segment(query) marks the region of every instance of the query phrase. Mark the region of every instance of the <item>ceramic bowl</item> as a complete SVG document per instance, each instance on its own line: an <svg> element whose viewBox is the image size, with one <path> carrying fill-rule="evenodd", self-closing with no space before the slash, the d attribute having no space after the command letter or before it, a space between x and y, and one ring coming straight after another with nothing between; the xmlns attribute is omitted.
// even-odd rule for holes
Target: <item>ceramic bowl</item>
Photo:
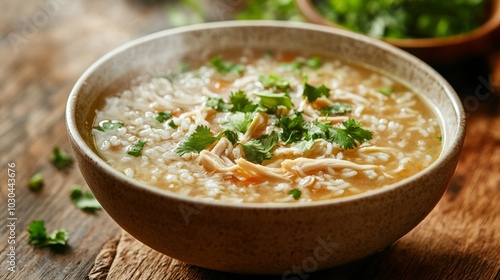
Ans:
<svg viewBox="0 0 500 280"><path fill-rule="evenodd" d="M464 136L465 119L460 100L447 82L433 69L411 55L384 42L355 33L306 23L259 21L245 21L202 24L163 31L130 42L108 53L92 65L77 82L69 96L66 119L70 142L82 174L94 194L105 210L123 229L148 246L162 253L187 263L220 271L256 274L281 274L285 276L294 272L306 273L344 264L373 254L395 242L419 224L440 200L455 169ZM131 78L141 74L159 75L166 72L185 54L208 54L220 49L244 47L274 50L303 51L334 55L347 60L375 67L401 81L423 95L436 111L443 130L443 150L437 161L423 171L398 183L380 189L349 197L303 204L231 204L220 202L206 202L160 190L129 178L109 166L92 148L90 111L101 92L126 88Z"/></svg>

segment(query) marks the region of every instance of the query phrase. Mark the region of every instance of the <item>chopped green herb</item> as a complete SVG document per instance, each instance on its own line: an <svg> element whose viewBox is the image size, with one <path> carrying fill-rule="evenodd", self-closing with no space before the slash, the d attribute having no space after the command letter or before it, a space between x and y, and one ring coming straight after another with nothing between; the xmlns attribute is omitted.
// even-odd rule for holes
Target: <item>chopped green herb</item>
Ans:
<svg viewBox="0 0 500 280"><path fill-rule="evenodd" d="M71 166L73 162L73 158L67 153L56 146L56 147L53 148L52 157L51 161L53 165L57 168L61 170L68 168Z"/></svg>
<svg viewBox="0 0 500 280"><path fill-rule="evenodd" d="M102 208L99 202L97 201L92 193L88 191L83 191L81 187L77 185L75 185L71 188L70 193L70 197L71 201L77 208L82 210L86 212L93 212L97 210L102 210Z"/></svg>
<svg viewBox="0 0 500 280"><path fill-rule="evenodd" d="M441 134L439 137L438 135L438 141L441 142L442 142L443 138Z"/></svg>
<svg viewBox="0 0 500 280"><path fill-rule="evenodd" d="M298 189L293 189L289 191L289 194L296 200L298 200L299 199L301 195L301 191Z"/></svg>
<svg viewBox="0 0 500 280"><path fill-rule="evenodd" d="M288 80L282 78L275 74L268 74L266 75L260 75L258 79L259 79L259 81L264 87L269 88L284 90L290 89L290 85Z"/></svg>
<svg viewBox="0 0 500 280"><path fill-rule="evenodd" d="M232 63L224 60L219 56L217 55L210 60L210 63L215 67L218 72L222 74L231 73L239 74L243 72L244 72L245 68L242 64Z"/></svg>
<svg viewBox="0 0 500 280"><path fill-rule="evenodd" d="M100 131L113 131L124 126L124 125L122 122L118 121L112 121L106 120L100 122L98 127L94 128Z"/></svg>
<svg viewBox="0 0 500 280"><path fill-rule="evenodd" d="M281 116L279 120L278 119L278 124L282 129L281 133L279 133L280 138L287 144L288 144L302 140L303 136L306 134L308 130L303 120L302 114L296 113L295 117L291 118L290 116Z"/></svg>
<svg viewBox="0 0 500 280"><path fill-rule="evenodd" d="M230 97L230 101L233 105L231 112L243 112L247 113L250 112L254 112L258 106L258 104L252 102L243 91L239 90L239 91L231 93Z"/></svg>
<svg viewBox="0 0 500 280"><path fill-rule="evenodd" d="M332 115L343 115L347 113L352 111L352 106L349 105L341 102L337 102L332 105L321 109L321 113L326 116Z"/></svg>
<svg viewBox="0 0 500 280"><path fill-rule="evenodd" d="M38 172L31 177L28 182L28 186L31 191L38 191L43 187L44 183L44 177L42 173L40 172Z"/></svg>
<svg viewBox="0 0 500 280"><path fill-rule="evenodd" d="M394 89L390 86L386 86L388 87L385 87L377 89L377 93L378 92L387 96L391 94L392 94L393 90Z"/></svg>
<svg viewBox="0 0 500 280"><path fill-rule="evenodd" d="M283 106L289 109L293 108L293 104L289 95L285 93L275 93L270 91L267 91L256 94L260 99L260 103L259 104L263 107L268 109L273 112L277 110L279 106Z"/></svg>
<svg viewBox="0 0 500 280"><path fill-rule="evenodd" d="M237 143L239 141L237 133L233 131L229 130L226 130L222 132L226 137L233 145Z"/></svg>
<svg viewBox="0 0 500 280"><path fill-rule="evenodd" d="M426 0L411 1L391 0L356 1L352 0L313 0L317 10L329 20L352 30L377 37L402 38L426 38L450 36L471 31L481 25L487 17L489 11L487 7L491 1L479 0L450 0L446 1Z"/></svg>
<svg viewBox="0 0 500 280"><path fill-rule="evenodd" d="M314 140L313 139L309 139L307 140L303 140L296 142L292 143L292 146L297 148L303 151L306 151L311 149L314 144Z"/></svg>
<svg viewBox="0 0 500 280"><path fill-rule="evenodd" d="M253 119L253 114L251 113L236 112L233 114L229 115L228 120L228 122L223 124L222 127L226 129L238 131L242 133L246 133Z"/></svg>
<svg viewBox="0 0 500 280"><path fill-rule="evenodd" d="M350 119L347 121L342 123L345 129L333 127L330 130L330 140L336 143L340 146L345 149L352 149L358 146L357 142L358 143L362 143L371 139L373 134L369 131L362 128L360 122L356 122L354 119Z"/></svg>
<svg viewBox="0 0 500 280"><path fill-rule="evenodd" d="M262 135L260 138L252 139L246 143L240 143L241 147L242 147L245 154L247 160L251 162L255 162L261 164L264 160L272 158L273 154L271 151L278 142L278 137L277 133L273 131L270 135Z"/></svg>
<svg viewBox="0 0 500 280"><path fill-rule="evenodd" d="M210 96L207 100L206 105L207 107L215 109L217 111L222 112L227 111L232 107L221 98L211 97Z"/></svg>
<svg viewBox="0 0 500 280"><path fill-rule="evenodd" d="M330 89L323 85L323 84L319 86L315 87L306 83L305 82L302 96L306 98L309 102L313 102L317 99L323 96L327 97L328 98L330 94Z"/></svg>
<svg viewBox="0 0 500 280"><path fill-rule="evenodd" d="M300 61L293 61L289 62L284 62L279 65L279 67L283 70L295 72L299 72L304 65L304 63Z"/></svg>
<svg viewBox="0 0 500 280"><path fill-rule="evenodd" d="M321 59L318 57L314 56L306 60L305 64L310 68L313 69L317 69L321 67L323 63Z"/></svg>
<svg viewBox="0 0 500 280"><path fill-rule="evenodd" d="M311 124L307 135L303 139L308 140L323 139L330 142L338 144L341 147L345 149L352 149L358 146L358 143L362 143L371 139L373 134L369 131L362 128L360 122L356 122L354 119L350 119L347 121L342 123L344 128L333 127L329 122L324 122L316 121ZM304 145L308 143L303 143Z"/></svg>
<svg viewBox="0 0 500 280"><path fill-rule="evenodd" d="M67 241L69 237L69 233L66 229L56 230L51 234L47 235L46 229L43 220L36 220L31 223L28 228L29 237L28 238L28 243L38 247L50 247L51 249L58 250L63 249L67 245Z"/></svg>
<svg viewBox="0 0 500 280"><path fill-rule="evenodd" d="M130 156L138 157L141 155L142 151L143 148L146 143L146 140L138 140L133 146L129 147L128 151L127 149L127 154L132 155Z"/></svg>
<svg viewBox="0 0 500 280"><path fill-rule="evenodd" d="M169 126L174 129L177 129L178 128L177 124L176 126L173 120L171 120L167 123L168 125Z"/></svg>
<svg viewBox="0 0 500 280"><path fill-rule="evenodd" d="M156 118L157 121L161 123L162 123L169 119L173 116L172 112L168 111L164 111L166 112L159 112Z"/></svg>
<svg viewBox="0 0 500 280"><path fill-rule="evenodd" d="M317 69L321 67L323 63L321 59L318 57L314 56L312 57L305 60L305 61L301 60L297 60L289 62L285 62L280 64L280 68L284 69L289 71L298 72L304 67L308 67L312 69Z"/></svg>
<svg viewBox="0 0 500 280"><path fill-rule="evenodd" d="M175 152L180 156L181 156L187 153L198 153L219 139L219 137L215 137L211 135L210 130L208 126L199 125L193 133L187 137L184 141L180 143Z"/></svg>

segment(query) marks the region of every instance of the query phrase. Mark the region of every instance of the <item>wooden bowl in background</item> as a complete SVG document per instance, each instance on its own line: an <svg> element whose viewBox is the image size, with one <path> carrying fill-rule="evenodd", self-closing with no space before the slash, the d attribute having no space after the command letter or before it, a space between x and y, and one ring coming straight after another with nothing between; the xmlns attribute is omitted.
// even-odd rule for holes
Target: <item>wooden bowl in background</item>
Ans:
<svg viewBox="0 0 500 280"><path fill-rule="evenodd" d="M449 63L470 55L475 55L479 54L489 56L489 60L492 68L491 83L500 93L500 0L492 0L489 4L487 8L490 12L489 18L479 27L468 33L440 38L422 38L410 39L378 38L405 50L420 58L428 63ZM316 9L311 0L295 0L300 11L307 20L313 23L339 28L345 28L334 22L327 19Z"/></svg>

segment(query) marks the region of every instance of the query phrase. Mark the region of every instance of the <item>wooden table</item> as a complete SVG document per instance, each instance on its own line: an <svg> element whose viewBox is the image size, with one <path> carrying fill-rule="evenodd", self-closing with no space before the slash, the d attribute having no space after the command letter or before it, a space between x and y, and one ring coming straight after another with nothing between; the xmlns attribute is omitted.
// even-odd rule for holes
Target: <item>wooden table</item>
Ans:
<svg viewBox="0 0 500 280"><path fill-rule="evenodd" d="M120 0L112 1L86 0L55 0L33 1L1 0L0 5L0 62L0 180L1 184L0 279L106 279L180 279L281 279L281 276L250 276L221 273L187 265L149 249L124 232L102 211L89 215L72 206L68 194L70 187L75 184L86 186L76 165L66 172L57 171L49 162L52 148L56 146L69 150L64 119L65 103L72 86L84 70L96 59L118 45L137 37L172 26L167 11L177 5L173 2ZM500 105L498 95L489 91L483 81L488 79L488 68L474 60L440 68L453 84L465 103L469 115L467 137L459 165L446 194L431 214L414 230L391 246L373 256L342 267L310 274L309 279L500 279ZM69 249L63 253L56 253L46 248L37 248L28 244L27 226L34 220L44 219L48 230L64 227L70 231ZM15 202L14 220L8 220L7 206L9 191L7 186L9 165L15 164ZM43 172L46 186L39 192L28 191L27 181L35 172ZM9 272L9 262L11 239L15 241L15 272ZM6 226L15 221L14 237L9 239L10 229ZM227 6L218 8L225 13L232 8Z"/></svg>

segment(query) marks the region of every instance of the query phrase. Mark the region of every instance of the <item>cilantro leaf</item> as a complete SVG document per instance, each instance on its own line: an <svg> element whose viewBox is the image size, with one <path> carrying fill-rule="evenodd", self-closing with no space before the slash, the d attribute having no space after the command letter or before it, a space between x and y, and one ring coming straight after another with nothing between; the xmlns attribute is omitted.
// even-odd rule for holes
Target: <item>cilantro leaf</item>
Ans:
<svg viewBox="0 0 500 280"><path fill-rule="evenodd" d="M168 126L174 129L178 128L178 126L173 122L175 121L171 120L167 123L168 125Z"/></svg>
<svg viewBox="0 0 500 280"><path fill-rule="evenodd" d="M175 151L180 156L181 156L187 153L198 153L219 139L220 135L217 137L211 135L210 130L208 126L199 125L194 132L190 135L183 141L179 144Z"/></svg>
<svg viewBox="0 0 500 280"><path fill-rule="evenodd" d="M217 111L222 112L227 111L229 110L231 106L225 102L222 98L213 97L209 97L206 103L206 106L214 109Z"/></svg>
<svg viewBox="0 0 500 280"><path fill-rule="evenodd" d="M330 134L329 131L332 127L331 123L327 122L324 122L316 121L311 124L310 123L308 134L306 137L306 140L313 139L311 140L319 139L323 139L328 140Z"/></svg>
<svg viewBox="0 0 500 280"><path fill-rule="evenodd" d="M56 147L53 148L51 161L53 165L57 168L61 170L68 168L73 164L73 158L67 153L56 146Z"/></svg>
<svg viewBox="0 0 500 280"><path fill-rule="evenodd" d="M305 136L305 140L323 139L330 142L337 144L344 149L352 149L358 146L358 143L362 143L371 139L373 134L369 131L362 128L360 122L356 122L354 119L350 119L347 121L342 123L344 128L333 127L330 122L324 122L316 121L311 124L309 128L308 135Z"/></svg>
<svg viewBox="0 0 500 280"><path fill-rule="evenodd" d="M260 101L259 105L272 111L276 111L280 105L290 109L294 106L289 95L285 93L275 93L270 91L267 91L256 94L260 99Z"/></svg>
<svg viewBox="0 0 500 280"><path fill-rule="evenodd" d="M308 130L305 124L301 113L296 113L295 117L292 118L288 116L281 116L278 121L278 125L283 129L279 134L281 140L282 140L287 144L294 142L300 141L307 132Z"/></svg>
<svg viewBox="0 0 500 280"><path fill-rule="evenodd" d="M312 69L317 69L321 67L323 63L321 59L322 58L316 57L318 56L313 56L305 61L305 65Z"/></svg>
<svg viewBox="0 0 500 280"><path fill-rule="evenodd" d="M135 157L139 157L142 153L142 150L145 144L146 144L146 140L139 139L133 146L132 146L128 148L127 153L128 154Z"/></svg>
<svg viewBox="0 0 500 280"><path fill-rule="evenodd" d="M156 118L155 118L158 122L162 123L166 121L166 120L171 118L173 116L172 112L168 111L164 111L166 112L159 112Z"/></svg>
<svg viewBox="0 0 500 280"><path fill-rule="evenodd" d="M221 134L225 135L226 137L233 145L237 143L239 139L237 133L231 130L224 130Z"/></svg>
<svg viewBox="0 0 500 280"><path fill-rule="evenodd" d="M390 86L386 86L388 87L384 87L377 89L377 93L378 92L387 96L388 96L393 92L393 88Z"/></svg>
<svg viewBox="0 0 500 280"><path fill-rule="evenodd" d="M327 97L328 98L330 94L330 89L323 85L323 84L319 86L315 87L305 82L302 96L306 98L309 102L313 102L317 99L323 96Z"/></svg>
<svg viewBox="0 0 500 280"><path fill-rule="evenodd" d="M243 91L239 90L239 91L231 93L230 97L230 101L233 105L231 112L254 112L258 106L259 105L251 101Z"/></svg>
<svg viewBox="0 0 500 280"><path fill-rule="evenodd" d="M124 125L122 122L118 121L112 121L106 120L100 122L98 127L96 127L94 128L100 131L113 131L124 126Z"/></svg>
<svg viewBox="0 0 500 280"><path fill-rule="evenodd" d="M231 112L254 112L258 105L250 100L247 96L243 91L240 90L236 92L232 92L230 96L230 101L233 105Z"/></svg>
<svg viewBox="0 0 500 280"><path fill-rule="evenodd" d="M102 208L99 202L97 201L92 193L87 191L85 193L80 186L76 185L75 185L71 188L70 193L70 197L71 201L77 208L82 210L86 212L93 212L97 210L102 210Z"/></svg>
<svg viewBox="0 0 500 280"><path fill-rule="evenodd" d="M42 173L40 172L38 172L31 177L28 182L28 186L31 191L38 191L43 187L44 183L44 177Z"/></svg>
<svg viewBox="0 0 500 280"><path fill-rule="evenodd" d="M313 57L306 59L305 61L301 60L297 60L290 62L285 62L280 64L280 67L284 70L286 70L296 72L300 71L304 66L308 67L312 69L316 69L320 68L323 64L322 60L318 57L317 56L313 56Z"/></svg>
<svg viewBox="0 0 500 280"><path fill-rule="evenodd" d="M328 116L333 114L334 115L343 115L347 113L352 111L352 106L349 105L341 102L337 102L332 105L324 108L323 108L320 110L323 115Z"/></svg>
<svg viewBox="0 0 500 280"><path fill-rule="evenodd" d="M279 67L283 70L295 72L299 72L304 65L304 63L300 61L293 61L289 62L284 62L279 65Z"/></svg>
<svg viewBox="0 0 500 280"><path fill-rule="evenodd" d="M228 122L221 125L223 128L238 131L242 133L246 133L253 119L253 114L251 113L236 112L233 114L229 115L228 120Z"/></svg>
<svg viewBox="0 0 500 280"><path fill-rule="evenodd" d="M286 90L290 88L290 84L288 80L282 78L275 74L270 74L264 75L260 75L258 78L260 83L266 88L271 88L275 89Z"/></svg>
<svg viewBox="0 0 500 280"><path fill-rule="evenodd" d="M330 139L336 143L340 146L345 149L352 149L357 147L358 143L362 143L371 139L373 134L369 131L362 128L360 122L356 122L354 119L350 119L347 121L342 123L345 128L344 129L340 128L332 127L330 131L331 134Z"/></svg>
<svg viewBox="0 0 500 280"><path fill-rule="evenodd" d="M262 135L260 138L252 139L246 143L240 143L241 146L245 154L247 160L251 162L255 162L261 164L264 160L272 158L273 154L271 151L278 142L278 137L277 133L273 131L270 135Z"/></svg>
<svg viewBox="0 0 500 280"><path fill-rule="evenodd" d="M300 190L295 188L295 189L290 190L289 193L295 200L298 200L299 199L301 195L301 191Z"/></svg>
<svg viewBox="0 0 500 280"><path fill-rule="evenodd" d="M215 67L218 72L222 74L231 73L240 74L240 73L244 72L245 68L243 65L229 62L224 60L218 55L210 59L210 63Z"/></svg>
<svg viewBox="0 0 500 280"><path fill-rule="evenodd" d="M49 247L56 250L63 248L67 245L67 241L69 237L69 233L66 229L56 230L51 234L47 235L46 229L43 220L35 220L29 225L28 230L29 235L28 239L28 243L38 247Z"/></svg>
<svg viewBox="0 0 500 280"><path fill-rule="evenodd" d="M297 148L303 151L306 151L311 149L314 144L314 140L313 139L310 139L306 140L301 140L297 142L292 143L292 146Z"/></svg>

